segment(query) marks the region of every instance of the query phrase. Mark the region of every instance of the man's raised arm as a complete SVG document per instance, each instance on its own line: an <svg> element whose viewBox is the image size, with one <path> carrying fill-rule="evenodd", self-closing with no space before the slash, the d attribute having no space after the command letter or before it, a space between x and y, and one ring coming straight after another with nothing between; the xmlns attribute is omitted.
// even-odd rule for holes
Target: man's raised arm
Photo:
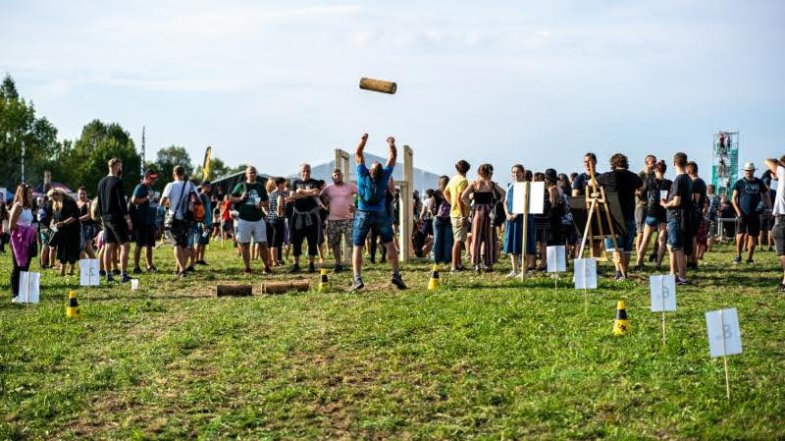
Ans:
<svg viewBox="0 0 785 441"><path fill-rule="evenodd" d="M368 138L368 134L364 133L361 137L361 139L357 147L356 152L356 162L358 165L365 164L364 158L364 154L363 152Z"/></svg>
<svg viewBox="0 0 785 441"><path fill-rule="evenodd" d="M387 140L389 148L388 160L386 166L394 166L396 162L397 158L397 149L395 145L395 141L394 137L390 136Z"/></svg>

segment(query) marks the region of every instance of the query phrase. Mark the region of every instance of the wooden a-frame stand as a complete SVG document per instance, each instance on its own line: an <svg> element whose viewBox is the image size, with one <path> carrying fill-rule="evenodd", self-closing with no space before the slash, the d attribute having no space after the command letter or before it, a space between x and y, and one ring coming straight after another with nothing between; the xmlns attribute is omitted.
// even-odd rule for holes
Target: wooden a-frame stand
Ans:
<svg viewBox="0 0 785 441"><path fill-rule="evenodd" d="M614 257L619 256L616 236L604 188L598 185L595 178L595 173L594 164L589 163L589 183L585 191L585 198L587 210L587 220L579 251L578 258L582 258L587 241L590 241L589 245L590 257L595 258L600 261L608 261L607 251L603 245L605 234L602 219L601 211L605 213L606 218L608 222L609 233L612 239L614 250ZM602 256L595 256L593 244L594 240L600 240ZM592 218L596 218L598 231L595 232L592 223Z"/></svg>

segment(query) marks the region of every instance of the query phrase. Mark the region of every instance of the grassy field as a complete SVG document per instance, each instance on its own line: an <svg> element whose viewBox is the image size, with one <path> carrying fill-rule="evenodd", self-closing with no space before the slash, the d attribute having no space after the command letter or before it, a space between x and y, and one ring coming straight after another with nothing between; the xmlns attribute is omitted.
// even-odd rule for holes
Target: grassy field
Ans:
<svg viewBox="0 0 785 441"><path fill-rule="evenodd" d="M755 266L732 266L728 247L709 254L701 270L691 275L694 285L679 289L678 311L667 314L667 345L661 342L660 314L650 313L647 272L635 274L633 280L617 283L607 279L608 265L599 290L591 291L587 315L582 293L570 288L569 274L562 274L557 291L552 278L542 274L524 282L505 280L506 260L496 273L484 275L442 273L442 290L428 292L429 265L409 264L403 270L410 289L401 293L388 286L388 266L370 266L365 278L369 289L363 294L345 294L351 279L347 273L332 276L333 292L216 299L215 283L253 281L257 295L262 276L240 277L240 263L230 247L208 250L209 267L180 282L171 273L171 251L160 249L156 260L166 274L142 275L140 291L132 292L127 284L79 291L83 319L65 318L66 292L79 283L77 277L60 278L48 269L42 280L43 303L32 306L11 305L8 294L9 255L0 255L0 439L554 439L784 439L785 430L785 295L774 291L779 273L773 252L758 253ZM732 400L726 401L723 362L709 357L704 312L724 307L738 307L745 353L729 358ZM620 338L611 334L618 299L625 299L634 331ZM319 275L304 275L315 282Z"/></svg>

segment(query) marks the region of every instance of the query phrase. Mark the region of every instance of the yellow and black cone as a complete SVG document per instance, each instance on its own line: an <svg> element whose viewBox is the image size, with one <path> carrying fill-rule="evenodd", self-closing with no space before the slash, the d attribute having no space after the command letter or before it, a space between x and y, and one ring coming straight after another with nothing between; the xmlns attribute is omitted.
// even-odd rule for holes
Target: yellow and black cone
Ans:
<svg viewBox="0 0 785 441"><path fill-rule="evenodd" d="M616 316L614 324L613 333L618 336L623 335L631 331L631 327L626 311L625 305L623 300L619 300L617 304Z"/></svg>
<svg viewBox="0 0 785 441"><path fill-rule="evenodd" d="M69 301L68 305L66 309L66 316L69 318L81 318L79 306L77 300L77 295L76 291L72 290L69 293Z"/></svg>
<svg viewBox="0 0 785 441"><path fill-rule="evenodd" d="M429 281L427 289L430 290L435 290L439 288L439 269L438 265L433 265L432 270L431 277Z"/></svg>
<svg viewBox="0 0 785 441"><path fill-rule="evenodd" d="M330 284L328 278L328 274L326 269L321 269L320 274L320 281L318 287L318 292L325 292L329 291L330 287Z"/></svg>

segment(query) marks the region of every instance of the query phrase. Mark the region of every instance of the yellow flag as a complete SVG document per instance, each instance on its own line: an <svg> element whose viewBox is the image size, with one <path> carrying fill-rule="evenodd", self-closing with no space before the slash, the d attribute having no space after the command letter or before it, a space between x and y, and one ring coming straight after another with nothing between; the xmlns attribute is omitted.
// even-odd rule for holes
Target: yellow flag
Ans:
<svg viewBox="0 0 785 441"><path fill-rule="evenodd" d="M210 169L211 153L211 148L209 145L206 150L204 159L203 168L203 181L205 180L209 180Z"/></svg>

